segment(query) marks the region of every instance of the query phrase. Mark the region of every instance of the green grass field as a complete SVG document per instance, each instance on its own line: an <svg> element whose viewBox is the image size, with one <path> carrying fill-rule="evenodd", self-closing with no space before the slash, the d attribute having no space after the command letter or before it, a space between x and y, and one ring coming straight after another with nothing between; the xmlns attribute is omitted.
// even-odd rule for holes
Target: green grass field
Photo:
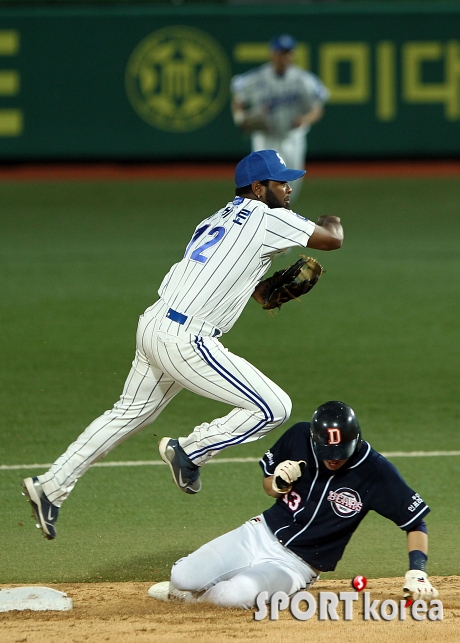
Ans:
<svg viewBox="0 0 460 643"><path fill-rule="evenodd" d="M328 270L317 287L300 303L293 302L272 317L251 300L236 326L223 340L224 345L251 361L288 392L294 403L290 423L309 418L316 407L328 399L342 399L355 408L366 437L378 451L460 451L459 367L460 269L458 242L460 235L460 180L307 180L296 209L313 220L325 213L341 215L345 230L345 245L337 253L314 253ZM165 273L180 258L196 224L232 198L232 182L133 181L129 182L100 182L0 183L1 221L0 250L0 384L0 465L50 464L87 425L117 400L132 359L137 316L156 299L156 292ZM23 477L44 472L44 468L0 469L1 581L7 583L33 583L117 580L165 580L172 562L211 538L229 530L271 504L263 492L257 462L209 464L202 472L203 490L196 498L183 495L173 486L166 466L92 468L78 484L60 514L57 540L48 543L35 528L19 486ZM433 508L427 520L430 536L429 574L460 575L460 513L458 497L460 457L392 457L407 480ZM377 515L370 515L358 531L337 570L325 578L346 578L359 573L369 577L402 575L406 568L405 536L397 527ZM154 423L113 451L106 461L159 460L156 443L163 435L183 436L197 424L228 412L228 407L183 391ZM222 457L259 457L283 431L281 427L263 441L228 449ZM273 267L291 264L301 252L292 251Z"/></svg>

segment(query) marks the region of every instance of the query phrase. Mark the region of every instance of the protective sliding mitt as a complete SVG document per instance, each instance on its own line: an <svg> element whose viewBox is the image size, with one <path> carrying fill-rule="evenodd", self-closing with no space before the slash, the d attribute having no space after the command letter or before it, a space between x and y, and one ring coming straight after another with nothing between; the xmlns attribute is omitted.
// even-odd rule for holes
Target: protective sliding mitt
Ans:
<svg viewBox="0 0 460 643"><path fill-rule="evenodd" d="M275 492L283 494L288 493L291 489L295 481L300 478L306 466L306 462L302 460L298 461L286 460L276 466L272 482L272 487Z"/></svg>
<svg viewBox="0 0 460 643"><path fill-rule="evenodd" d="M405 581L403 589L405 599L406 598L412 598L413 600L422 599L435 599L438 595L438 591L433 587L428 579L426 572L418 570L408 570L405 575Z"/></svg>

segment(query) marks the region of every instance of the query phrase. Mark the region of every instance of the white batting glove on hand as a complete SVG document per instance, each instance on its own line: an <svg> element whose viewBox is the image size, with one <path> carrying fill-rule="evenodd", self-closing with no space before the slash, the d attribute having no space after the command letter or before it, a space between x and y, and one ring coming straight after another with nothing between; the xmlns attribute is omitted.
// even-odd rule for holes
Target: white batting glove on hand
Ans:
<svg viewBox="0 0 460 643"><path fill-rule="evenodd" d="M284 494L290 491L294 482L301 477L303 471L306 465L306 461L296 461L286 460L277 465L275 469L272 481L272 487L275 492Z"/></svg>
<svg viewBox="0 0 460 643"><path fill-rule="evenodd" d="M427 573L419 570L409 570L405 575L405 581L403 590L405 598L411 598L415 600L420 599L430 599L438 597L438 590L433 587L427 577Z"/></svg>

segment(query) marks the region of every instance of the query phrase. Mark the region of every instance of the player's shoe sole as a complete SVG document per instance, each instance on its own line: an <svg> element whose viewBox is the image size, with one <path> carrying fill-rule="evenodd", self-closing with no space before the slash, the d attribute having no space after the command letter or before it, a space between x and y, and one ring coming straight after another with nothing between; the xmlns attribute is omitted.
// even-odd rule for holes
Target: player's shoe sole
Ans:
<svg viewBox="0 0 460 643"><path fill-rule="evenodd" d="M51 540L56 537L56 533L55 524L58 518L59 508L49 501L44 493L40 483L36 477L31 477L23 480L22 486L24 495L28 501L32 509L33 515L38 527L47 539Z"/></svg>
<svg viewBox="0 0 460 643"><path fill-rule="evenodd" d="M149 596L157 600L164 601L168 601L172 600L186 602L196 602L196 598L191 591L179 590L175 588L170 581L167 581L154 584L149 588L148 593Z"/></svg>
<svg viewBox="0 0 460 643"><path fill-rule="evenodd" d="M195 494L199 492L201 488L200 473L199 467L193 463L179 444L178 440L165 437L158 444L160 456L164 462L168 464L171 470L174 482L179 489L184 492L190 494Z"/></svg>

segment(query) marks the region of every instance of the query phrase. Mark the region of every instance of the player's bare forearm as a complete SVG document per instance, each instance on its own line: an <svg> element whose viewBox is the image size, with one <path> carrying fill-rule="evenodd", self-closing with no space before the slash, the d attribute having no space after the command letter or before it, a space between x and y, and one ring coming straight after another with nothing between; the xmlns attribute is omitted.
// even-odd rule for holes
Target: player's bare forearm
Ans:
<svg viewBox="0 0 460 643"><path fill-rule="evenodd" d="M316 225L328 231L335 236L343 241L343 229L340 218L336 216L332 215L323 215L319 217Z"/></svg>
<svg viewBox="0 0 460 643"><path fill-rule="evenodd" d="M317 221L315 229L308 242L308 247L325 251L338 249L342 246L344 238L344 231L339 217L328 215L322 215Z"/></svg>
<svg viewBox="0 0 460 643"><path fill-rule="evenodd" d="M427 555L428 553L428 538L427 534L422 531L412 531L407 533L407 544L408 552L412 551L417 550L421 551Z"/></svg>
<svg viewBox="0 0 460 643"><path fill-rule="evenodd" d="M272 486L273 476L268 476L270 477L264 477L263 480L263 487L266 494L272 497L277 498L279 498L284 494L278 493L274 490Z"/></svg>

